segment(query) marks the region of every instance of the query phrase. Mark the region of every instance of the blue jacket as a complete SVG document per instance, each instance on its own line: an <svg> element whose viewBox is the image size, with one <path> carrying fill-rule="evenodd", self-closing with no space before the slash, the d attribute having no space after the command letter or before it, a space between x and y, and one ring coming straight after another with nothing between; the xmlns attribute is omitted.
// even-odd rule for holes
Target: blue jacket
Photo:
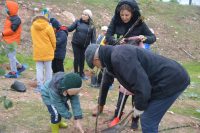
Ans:
<svg viewBox="0 0 200 133"><path fill-rule="evenodd" d="M50 22L52 25L56 30L56 48L54 58L60 59L64 59L66 55L66 50L67 40L68 32L66 27L65 26L61 26L60 22L56 19L54 18L50 18Z"/></svg>
<svg viewBox="0 0 200 133"><path fill-rule="evenodd" d="M61 29L57 31L56 34L56 47L55 54L54 58L60 59L64 59L66 55L66 51L67 41L67 35L68 35L67 31Z"/></svg>
<svg viewBox="0 0 200 133"><path fill-rule="evenodd" d="M63 77L66 74L63 72L58 72L60 73L56 73L53 77L52 80L46 81L44 85L41 90L41 94L43 101L46 105L54 105L58 112L63 118L70 119L72 116L71 112L69 112L69 107L67 101L70 101L72 109L73 115L74 115L74 119L82 119L82 112L80 104L79 97L78 95L69 96L63 96L61 89L59 87L59 82Z"/></svg>

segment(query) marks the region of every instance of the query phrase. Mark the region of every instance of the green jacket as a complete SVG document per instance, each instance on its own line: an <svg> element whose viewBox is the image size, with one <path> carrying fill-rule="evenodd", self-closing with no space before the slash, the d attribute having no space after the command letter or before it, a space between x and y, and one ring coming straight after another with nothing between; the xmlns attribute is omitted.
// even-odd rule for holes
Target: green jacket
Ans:
<svg viewBox="0 0 200 133"><path fill-rule="evenodd" d="M52 80L50 80L46 81L44 85L41 89L41 94L43 101L46 105L52 105L56 108L58 112L63 118L70 119L72 116L71 112L69 112L69 107L67 101L69 100L71 104L72 111L73 113L74 119L82 119L82 112L80 104L79 97L78 95L68 96L70 95L65 96L64 97L62 93L60 88L59 90L59 82L63 77L66 74L63 72L58 72L53 76Z"/></svg>

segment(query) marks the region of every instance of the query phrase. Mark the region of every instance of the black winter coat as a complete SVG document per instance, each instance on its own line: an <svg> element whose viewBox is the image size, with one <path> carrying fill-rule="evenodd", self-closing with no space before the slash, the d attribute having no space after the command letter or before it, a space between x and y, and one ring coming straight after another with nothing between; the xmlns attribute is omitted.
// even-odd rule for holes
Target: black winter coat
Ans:
<svg viewBox="0 0 200 133"><path fill-rule="evenodd" d="M118 39L122 36L123 36L127 33L129 29L141 15L139 11L139 8L135 0L121 0L118 4L115 10L115 14L112 19L109 25L108 30L106 36L106 41L107 41L109 45L116 45L117 39ZM135 27L125 38L130 37L136 36L143 35L148 38L143 42L146 43L151 44L155 42L156 41L156 37L155 36L150 30L146 24L145 22L139 21L139 22ZM121 5L126 4L130 5L131 6L133 10L133 16L130 22L126 23L123 22L120 17L120 13L119 9ZM116 38L115 36L116 34Z"/></svg>
<svg viewBox="0 0 200 133"><path fill-rule="evenodd" d="M91 26L88 22L84 22L81 18L80 20L76 20L73 24L68 27L68 31L71 32L76 29L76 30L73 35L72 42L72 44L79 46L81 48L85 48L91 43L96 43L96 30L94 26Z"/></svg>
<svg viewBox="0 0 200 133"><path fill-rule="evenodd" d="M114 77L129 91L135 94L134 102L137 109L142 110L146 109L150 100L157 99L163 99L173 95L184 90L190 83L190 78L185 70L180 64L173 60L167 58L160 55L157 55L142 48L136 46L128 45L119 45L117 46L100 46L99 53L100 59L103 67L106 67L107 71L104 76L103 81L102 88L102 94L100 97L99 104L104 106L110 83L112 84Z"/></svg>

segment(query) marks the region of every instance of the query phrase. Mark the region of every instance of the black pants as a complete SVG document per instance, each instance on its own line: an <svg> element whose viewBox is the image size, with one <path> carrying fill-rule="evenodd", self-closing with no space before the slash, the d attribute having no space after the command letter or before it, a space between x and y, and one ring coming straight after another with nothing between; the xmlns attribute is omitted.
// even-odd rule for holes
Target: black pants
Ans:
<svg viewBox="0 0 200 133"><path fill-rule="evenodd" d="M75 73L79 73L81 77L84 76L84 68L85 56L85 52L86 48L82 48L77 46L76 44L72 44L73 51L74 55L74 71Z"/></svg>
<svg viewBox="0 0 200 133"><path fill-rule="evenodd" d="M118 99L115 111L114 117L117 117L120 110L121 103L122 105L121 112L120 112L119 117L121 120L121 117L123 113L122 113L127 100L129 95L125 95L125 97L123 102L122 104L122 100L124 95L122 92L119 92ZM132 101L133 103L133 98Z"/></svg>
<svg viewBox="0 0 200 133"><path fill-rule="evenodd" d="M63 65L64 59L60 59L54 58L52 62L52 67L53 73L60 72L64 72L64 63Z"/></svg>
<svg viewBox="0 0 200 133"><path fill-rule="evenodd" d="M98 73L97 80L98 78L97 82L100 86L102 79L103 74L102 76L103 70L102 68L101 71Z"/></svg>
<svg viewBox="0 0 200 133"><path fill-rule="evenodd" d="M121 103L122 105L121 111L119 117L119 119L121 119L123 112L123 110L129 95L125 95L124 102L122 103L122 101L124 94L121 92L119 92L119 94L117 104L115 111L114 118L118 116L118 113L120 110ZM139 119L139 117L134 118L133 116L132 119L132 123L135 123L133 122L138 123ZM132 106L134 106L134 96L132 96Z"/></svg>

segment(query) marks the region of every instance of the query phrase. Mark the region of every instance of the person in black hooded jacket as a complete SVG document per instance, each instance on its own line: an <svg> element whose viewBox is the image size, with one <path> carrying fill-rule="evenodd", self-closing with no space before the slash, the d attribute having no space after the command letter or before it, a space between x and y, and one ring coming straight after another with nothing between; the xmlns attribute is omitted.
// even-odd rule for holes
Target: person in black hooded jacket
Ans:
<svg viewBox="0 0 200 133"><path fill-rule="evenodd" d="M54 29L56 36L56 49L54 54L54 58L52 62L52 67L53 73L60 72L64 72L64 64L63 64L66 54L67 38L68 34L67 27L63 26L61 26L60 22L56 19L54 18L50 18L50 22Z"/></svg>
<svg viewBox="0 0 200 133"><path fill-rule="evenodd" d="M146 24L141 18L140 10L138 5L136 1L134 0L121 0L116 7L114 16L113 17L108 28L108 30L106 36L106 42L110 45L115 45L124 44L129 41L130 42L131 42L135 41L134 45L141 46L139 47L144 47L144 43L152 44L156 41L156 37L155 36L151 31ZM128 97L125 93L119 92L118 100L117 105L115 111L114 118L116 118L119 113L121 118L122 112L122 111L126 103L126 101ZM131 126L131 128L136 129L138 128L137 120L133 118ZM122 102L123 96L124 94L125 98L124 102ZM122 38L123 37L125 38L118 42L118 39ZM122 107L121 111L120 112L120 107L122 103ZM111 123L111 125L116 120L114 119ZM132 25L136 26L132 29L131 30ZM134 99L134 96L132 96L132 99ZM126 33L129 32L128 34Z"/></svg>
<svg viewBox="0 0 200 133"><path fill-rule="evenodd" d="M141 41L144 43L152 44L153 43L156 41L156 37L155 36L148 27L145 22L144 22L141 18L135 26L125 37L125 38L120 41L122 42L117 43L117 39L118 39L125 35L131 27L141 16L137 2L134 0L121 0L116 7L114 16L113 17L109 25L106 36L106 42L110 45L115 45L124 43L125 40L135 39L137 41Z"/></svg>
<svg viewBox="0 0 200 133"><path fill-rule="evenodd" d="M72 42L72 46L74 54L74 71L75 73L79 73L83 80L87 80L87 78L84 73L84 68L85 56L84 54L87 47L90 43L96 43L96 30L93 24L92 18L92 14L91 10L87 9L85 10L84 10L82 15L80 19L75 21L73 24L68 27L68 31L71 32L74 30L75 30L74 34L73 35Z"/></svg>
<svg viewBox="0 0 200 133"><path fill-rule="evenodd" d="M190 78L187 72L180 64L175 61L160 55L154 54L154 53L144 49L137 46L129 45L128 44L124 45L112 46L108 45L106 46L100 46L97 44L93 44L88 46L85 53L86 57L86 61L89 67L93 69L95 66L99 68L105 68L106 72L103 77L102 84L102 88L99 99L99 105L104 106L106 102L106 97L108 93L109 87L113 82L115 77L128 91L135 94L134 101L135 107L133 108L134 112L134 117L140 116L142 131L144 133L158 133L158 127L161 120L164 115L178 97L187 87L190 83Z"/></svg>

